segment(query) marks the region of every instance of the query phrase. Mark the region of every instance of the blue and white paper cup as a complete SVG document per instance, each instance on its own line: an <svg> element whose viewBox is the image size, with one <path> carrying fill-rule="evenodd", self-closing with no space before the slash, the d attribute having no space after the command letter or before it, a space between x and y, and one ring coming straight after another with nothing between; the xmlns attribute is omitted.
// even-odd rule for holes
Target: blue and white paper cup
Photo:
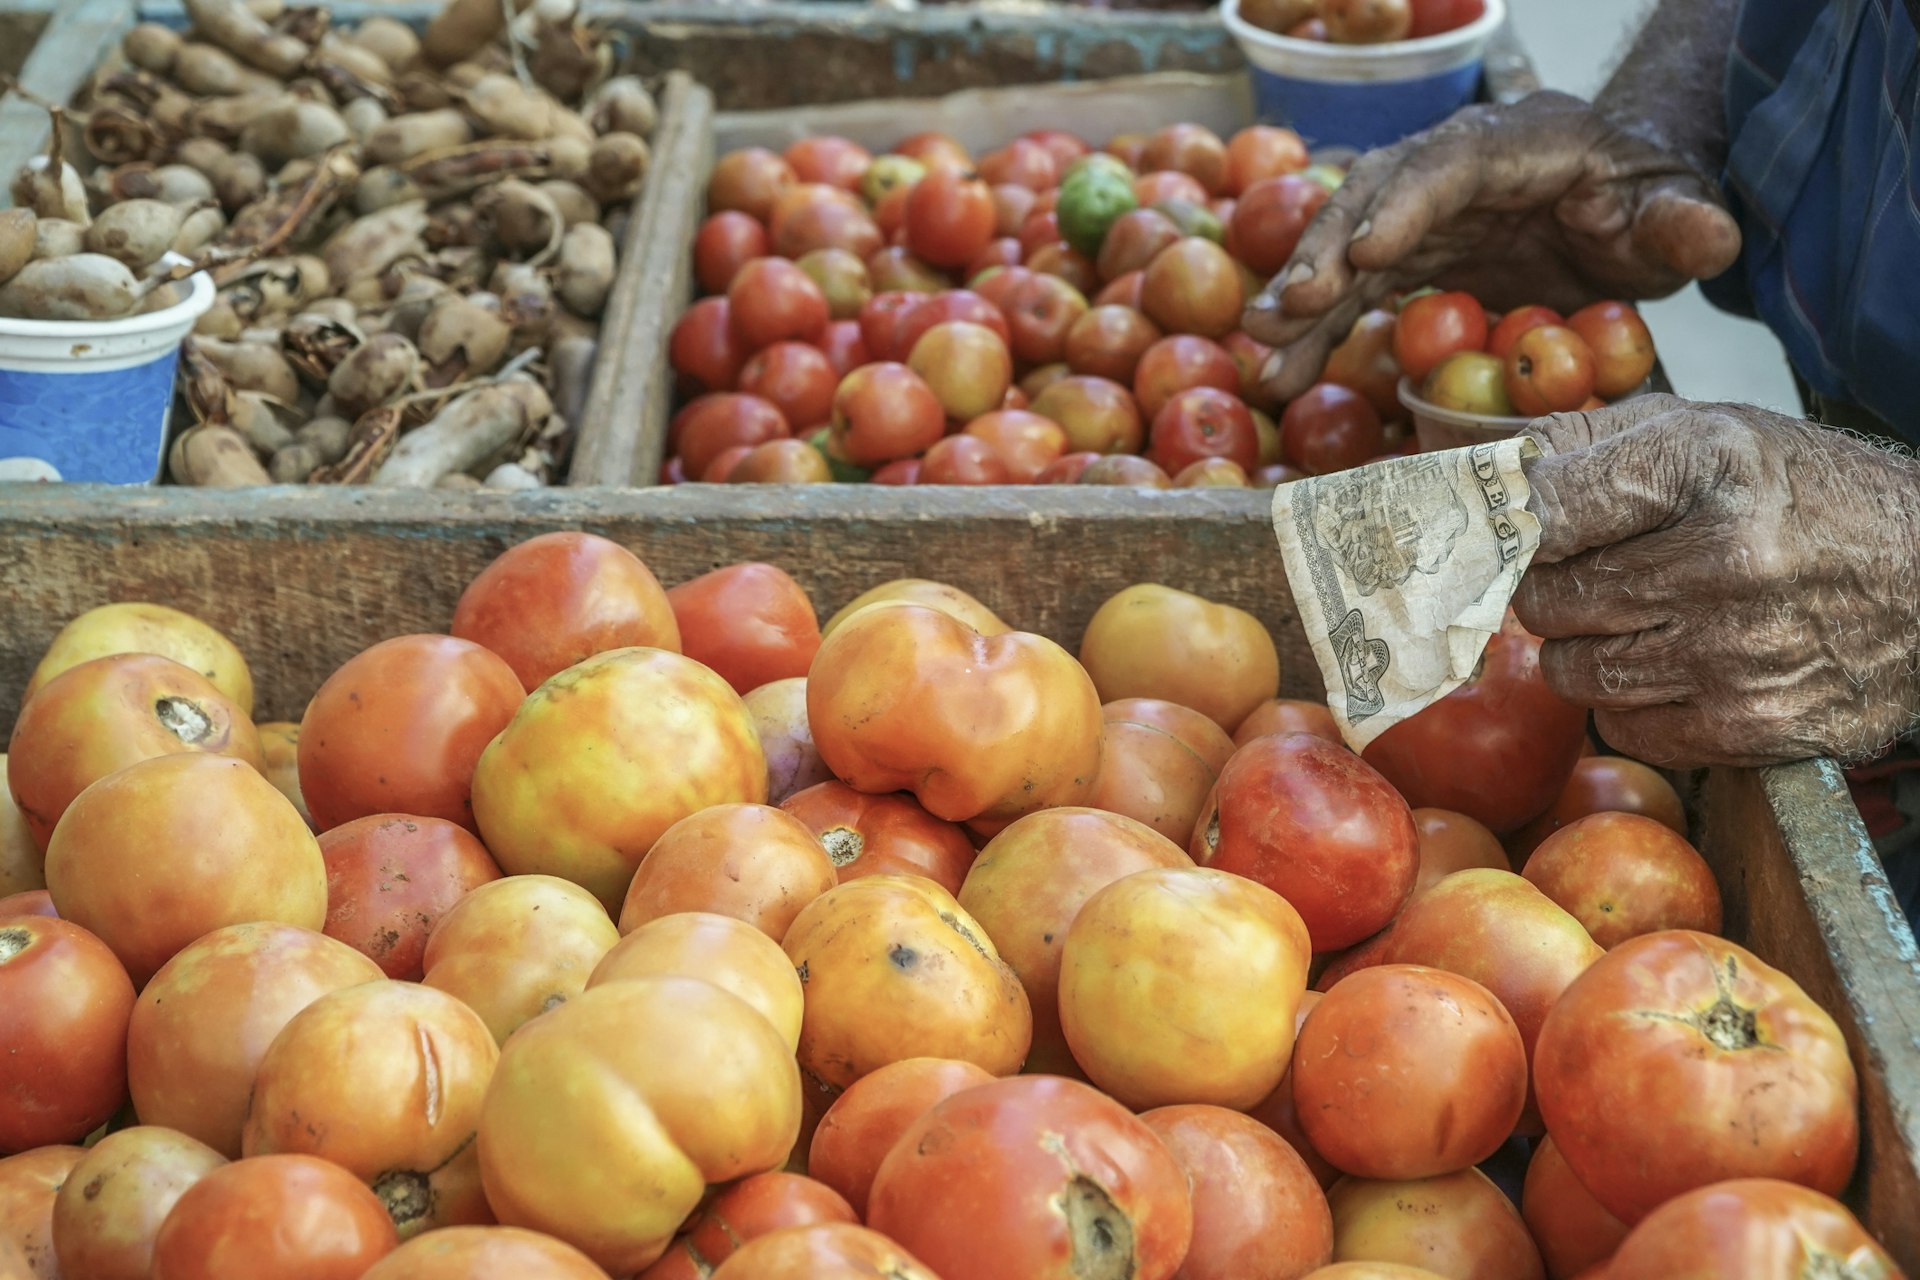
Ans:
<svg viewBox="0 0 1920 1280"><path fill-rule="evenodd" d="M0 317L0 461L6 474L53 474L65 481L131 485L151 484L159 477L164 458L180 346L198 318L212 306L217 290L203 271L171 287L181 298L163 309L108 321L44 321Z"/></svg>
<svg viewBox="0 0 1920 1280"><path fill-rule="evenodd" d="M1277 35L1249 24L1240 15L1240 0L1222 0L1221 18L1249 61L1257 115L1261 122L1294 128L1312 148L1345 147L1366 150L1388 145L1440 122L1475 99L1481 79L1485 46L1506 19L1505 0L1485 0L1485 13L1464 27L1421 39L1369 45L1343 45Z"/></svg>

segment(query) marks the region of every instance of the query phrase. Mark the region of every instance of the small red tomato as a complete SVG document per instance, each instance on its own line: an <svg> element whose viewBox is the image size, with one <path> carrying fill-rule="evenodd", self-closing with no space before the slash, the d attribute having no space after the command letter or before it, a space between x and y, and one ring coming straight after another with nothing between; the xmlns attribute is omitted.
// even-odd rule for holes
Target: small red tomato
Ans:
<svg viewBox="0 0 1920 1280"><path fill-rule="evenodd" d="M919 480L921 484L993 485L1011 483L1011 474L1006 464L987 442L976 437L963 434L942 438L925 452Z"/></svg>
<svg viewBox="0 0 1920 1280"><path fill-rule="evenodd" d="M1111 280L1094 298L1095 305L1122 305L1141 311L1142 290L1144 283L1144 270L1138 270L1125 273Z"/></svg>
<svg viewBox="0 0 1920 1280"><path fill-rule="evenodd" d="M763 225L748 214L729 210L713 214L702 223L694 242L695 275L701 287L710 294L724 294L740 266L755 258L766 256L770 250L768 236Z"/></svg>
<svg viewBox="0 0 1920 1280"><path fill-rule="evenodd" d="M897 330L897 338L904 351L909 354L922 336L936 324L958 321L983 326L991 330L1005 343L1010 342L1011 333L1006 316L999 307L977 292L965 289L948 289L929 296L916 295L916 301L908 307Z"/></svg>
<svg viewBox="0 0 1920 1280"><path fill-rule="evenodd" d="M473 888L500 878L500 870L479 840L463 828L440 819L402 814L384 814L358 819L326 832L318 839L327 870L328 908L324 932L372 959L389 979L420 981L428 935L441 916Z"/></svg>
<svg viewBox="0 0 1920 1280"><path fill-rule="evenodd" d="M1105 456L1089 450L1065 454L1046 466L1036 478L1035 483L1046 484L1067 484L1078 483L1091 464Z"/></svg>
<svg viewBox="0 0 1920 1280"><path fill-rule="evenodd" d="M1166 170L1146 173L1135 179L1134 187L1137 203L1143 207L1152 207L1166 202L1177 201L1204 207L1212 194L1202 183L1192 176L1182 172Z"/></svg>
<svg viewBox="0 0 1920 1280"><path fill-rule="evenodd" d="M819 135L796 141L785 150L783 157L800 182L825 184L856 193L874 157L864 148L847 138L830 135Z"/></svg>
<svg viewBox="0 0 1920 1280"><path fill-rule="evenodd" d="M749 354L783 339L812 341L831 320L827 299L817 284L789 260L768 257L751 260L740 267L727 289L733 332Z"/></svg>
<svg viewBox="0 0 1920 1280"><path fill-rule="evenodd" d="M1393 337L1393 353L1405 374L1418 385L1447 356L1463 351L1483 350L1487 339L1486 313L1479 302L1468 293L1456 292L1423 294L1408 301L1399 313Z"/></svg>
<svg viewBox="0 0 1920 1280"><path fill-rule="evenodd" d="M1594 391L1595 365L1592 353L1580 336L1568 327L1549 324L1528 329L1515 340L1504 361L1504 384L1515 411L1523 416L1534 417L1577 409Z"/></svg>
<svg viewBox="0 0 1920 1280"><path fill-rule="evenodd" d="M679 433L678 450L687 474L703 478L708 467L720 453L735 445L754 445L791 436L791 430L784 416L775 405L761 397L737 393L720 393L700 397L684 409Z"/></svg>
<svg viewBox="0 0 1920 1280"><path fill-rule="evenodd" d="M1147 174L1169 171L1185 174L1200 184L1206 195L1223 194L1228 191L1229 156L1226 144L1208 128L1197 124L1178 123L1163 127L1149 136L1141 156L1141 171Z"/></svg>
<svg viewBox="0 0 1920 1280"><path fill-rule="evenodd" d="M679 625L682 653L711 668L743 695L774 680L805 675L821 640L817 614L803 588L786 572L770 564L751 562L725 566L672 588L665 594Z"/></svg>
<svg viewBox="0 0 1920 1280"><path fill-rule="evenodd" d="M1028 213L1015 234L1022 248L1023 258L1062 240L1056 212L1049 210L1036 209Z"/></svg>
<svg viewBox="0 0 1920 1280"><path fill-rule="evenodd" d="M758 446L742 444L730 446L720 452L697 478L701 483L724 483L728 481L735 466Z"/></svg>
<svg viewBox="0 0 1920 1280"><path fill-rule="evenodd" d="M991 1082L995 1077L968 1061L934 1058L909 1058L883 1066L850 1085L828 1108L812 1138L808 1158L809 1174L843 1195L857 1213L864 1215L874 1174L902 1131L933 1105L965 1089Z"/></svg>
<svg viewBox="0 0 1920 1280"><path fill-rule="evenodd" d="M989 242L988 246L970 262L965 271L965 278L971 283L983 273L995 268L1019 265L1024 255L1024 251L1018 240L1010 235L1000 236Z"/></svg>
<svg viewBox="0 0 1920 1280"><path fill-rule="evenodd" d="M991 184L1012 184L1026 187L1038 193L1056 186L1058 181L1058 164L1052 152L1042 144L1029 139L1018 138L1005 146L981 156L977 167L980 178Z"/></svg>
<svg viewBox="0 0 1920 1280"><path fill-rule="evenodd" d="M776 1170L754 1175L729 1186L690 1223L663 1257L636 1275L633 1280L704 1280L749 1242L772 1233L824 1223L856 1223L855 1211L838 1192L814 1178Z"/></svg>
<svg viewBox="0 0 1920 1280"><path fill-rule="evenodd" d="M1290 129L1256 124L1241 130L1228 141L1228 189L1235 194L1242 193L1262 180L1301 171L1310 163L1309 152L1300 136Z"/></svg>
<svg viewBox="0 0 1920 1280"><path fill-rule="evenodd" d="M762 397L780 410L790 429L799 433L826 422L831 414L832 399L839 380L829 357L816 345L785 340L766 347L750 359L741 371L738 387L741 392Z"/></svg>
<svg viewBox="0 0 1920 1280"><path fill-rule="evenodd" d="M1020 136L1024 139L1037 142L1047 148L1061 172L1076 159L1088 153L1091 149L1087 143L1075 134L1064 130L1048 128L1030 131Z"/></svg>
<svg viewBox="0 0 1920 1280"><path fill-rule="evenodd" d="M1364 396L1335 383L1320 383L1289 404L1281 419L1282 449L1285 460L1311 475L1320 475L1359 466L1385 452L1386 441L1378 413Z"/></svg>
<svg viewBox="0 0 1920 1280"><path fill-rule="evenodd" d="M912 485L918 483L922 462L919 457L895 460L880 467L873 472L870 478L870 483L892 486Z"/></svg>
<svg viewBox="0 0 1920 1280"><path fill-rule="evenodd" d="M1142 309L1164 332L1194 334L1218 339L1238 327L1244 303L1244 290L1239 268L1223 247L1201 237L1187 237L1162 250L1145 269L1142 288Z"/></svg>
<svg viewBox="0 0 1920 1280"><path fill-rule="evenodd" d="M1545 306L1530 305L1511 310L1493 326L1487 341L1487 353L1503 360L1520 335L1538 326L1565 324L1565 319L1559 313Z"/></svg>
<svg viewBox="0 0 1920 1280"><path fill-rule="evenodd" d="M1194 463L1209 458L1227 458L1245 469L1257 466L1257 439L1251 413L1236 395L1207 386L1183 391L1167 402L1153 419L1147 456L1171 476Z"/></svg>
<svg viewBox="0 0 1920 1280"><path fill-rule="evenodd" d="M1609 401L1625 395L1641 385L1651 373L1655 359L1653 339L1643 320L1632 307L1620 302L1601 302L1582 309L1567 319L1566 324L1587 343L1595 362L1594 394Z"/></svg>
<svg viewBox="0 0 1920 1280"><path fill-rule="evenodd" d="M1485 13L1485 0L1411 0L1411 21L1407 38L1419 39L1455 30L1479 19Z"/></svg>
<svg viewBox="0 0 1920 1280"><path fill-rule="evenodd" d="M725 296L698 300L684 313L672 331L669 344L669 359L673 369L708 391L731 391L748 356L732 329L729 304Z"/></svg>
<svg viewBox="0 0 1920 1280"><path fill-rule="evenodd" d="M866 365L844 378L834 396L831 435L842 456L857 465L872 466L921 453L944 435L946 417L942 405L925 381L903 364L887 362Z"/></svg>
<svg viewBox="0 0 1920 1280"><path fill-rule="evenodd" d="M832 479L831 470L824 453L806 441L788 438L769 441L753 446L726 474L726 483L829 483Z"/></svg>
<svg viewBox="0 0 1920 1280"><path fill-rule="evenodd" d="M871 360L880 362L904 360L911 350L911 344L905 340L904 328L912 312L928 295L907 291L885 291L876 293L862 306L858 321L864 347Z"/></svg>
<svg viewBox="0 0 1920 1280"><path fill-rule="evenodd" d="M113 1115L127 1095L126 1043L135 997L126 969L102 940L76 924L42 915L18 916L0 922L0 1073L0 1156L40 1147L79 1142Z"/></svg>
<svg viewBox="0 0 1920 1280"><path fill-rule="evenodd" d="M1069 330L1064 351L1066 363L1074 373L1102 377L1126 385L1132 384L1142 357L1162 336L1158 328L1140 312L1128 307L1108 305L1095 307L1080 316Z"/></svg>
<svg viewBox="0 0 1920 1280"><path fill-rule="evenodd" d="M1158 253L1181 239L1181 232L1172 220L1158 210L1147 208L1132 210L1122 215L1111 224L1101 246L1096 265L1102 279L1113 281L1131 272L1142 272Z"/></svg>
<svg viewBox="0 0 1920 1280"><path fill-rule="evenodd" d="M791 166L780 156L764 148L752 147L726 153L715 164L707 186L707 207L714 211L740 210L762 222L766 221L781 193L799 181Z"/></svg>
<svg viewBox="0 0 1920 1280"><path fill-rule="evenodd" d="M832 322L819 341L819 345L833 370L836 382L870 359L859 322L855 319Z"/></svg>
<svg viewBox="0 0 1920 1280"><path fill-rule="evenodd" d="M1043 246L1027 256L1026 264L1031 270L1063 279L1083 293L1090 292L1098 288L1100 280L1093 263L1084 255L1063 242Z"/></svg>
<svg viewBox="0 0 1920 1280"><path fill-rule="evenodd" d="M155 1236L152 1273L156 1280L220 1280L240 1276L298 1276L306 1280L355 1280L398 1244L397 1231L383 1201L353 1174L328 1160L302 1154L271 1154L240 1160L212 1169L181 1196Z"/></svg>
<svg viewBox="0 0 1920 1280"><path fill-rule="evenodd" d="M1147 348L1137 364L1132 386L1142 413L1152 419L1177 394L1196 387L1210 387L1236 394L1241 388L1240 370L1230 353L1219 344L1202 336L1180 334L1164 337Z"/></svg>
<svg viewBox="0 0 1920 1280"><path fill-rule="evenodd" d="M907 202L906 225L908 244L916 256L937 267L962 268L984 249L994 236L995 214L991 192L984 182L947 169L936 169L914 186Z"/></svg>
<svg viewBox="0 0 1920 1280"><path fill-rule="evenodd" d="M1291 257L1302 233L1331 195L1322 184L1292 173L1255 182L1238 198L1229 227L1229 242L1235 256L1254 272L1266 277L1277 273Z"/></svg>
<svg viewBox="0 0 1920 1280"><path fill-rule="evenodd" d="M965 434L983 440L1007 466L1008 482L1020 484L1035 483L1044 471L1064 454L1068 446L1068 435L1063 427L1050 419L1022 409L1006 409L987 414L975 419L964 428Z"/></svg>
<svg viewBox="0 0 1920 1280"><path fill-rule="evenodd" d="M894 146L893 153L917 160L930 170L948 169L964 172L973 169L973 160L965 146L949 135L934 131L927 131L911 135Z"/></svg>
<svg viewBox="0 0 1920 1280"><path fill-rule="evenodd" d="M1051 364L1063 359L1068 335L1073 325L1089 308L1086 297L1066 281L1055 276L1029 272L1009 288L1003 310L1010 333L1009 346L1017 359L1029 365Z"/></svg>

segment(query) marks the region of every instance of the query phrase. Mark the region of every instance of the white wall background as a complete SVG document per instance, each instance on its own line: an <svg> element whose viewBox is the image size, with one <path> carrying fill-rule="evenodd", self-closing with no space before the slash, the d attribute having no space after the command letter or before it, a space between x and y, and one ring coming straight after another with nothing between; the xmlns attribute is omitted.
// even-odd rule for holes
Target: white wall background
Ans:
<svg viewBox="0 0 1920 1280"><path fill-rule="evenodd" d="M1719 313L1692 287L1678 296L1642 308L1677 392L1696 399L1741 401L1798 414L1801 407L1778 343L1764 326ZM1508 0L1513 23L1545 86L1589 97L1604 83L1652 0Z"/></svg>

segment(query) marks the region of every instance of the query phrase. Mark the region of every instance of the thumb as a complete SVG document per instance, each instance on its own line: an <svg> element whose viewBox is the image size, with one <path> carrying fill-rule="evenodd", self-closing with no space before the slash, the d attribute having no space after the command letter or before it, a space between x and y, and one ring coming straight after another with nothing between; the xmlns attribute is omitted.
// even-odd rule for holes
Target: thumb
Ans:
<svg viewBox="0 0 1920 1280"><path fill-rule="evenodd" d="M1689 403L1672 396L1644 396L1585 413L1559 414L1536 422L1527 434L1539 444L1544 455L1524 467L1531 489L1527 508L1541 521L1542 534L1536 562L1551 563L1667 526L1689 504L1694 480L1687 426Z"/></svg>
<svg viewBox="0 0 1920 1280"><path fill-rule="evenodd" d="M1652 194L1640 207L1633 228L1634 247L1639 253L1664 263L1690 279L1711 279L1731 268L1740 253L1742 238L1736 221L1718 201L1682 188L1668 187Z"/></svg>

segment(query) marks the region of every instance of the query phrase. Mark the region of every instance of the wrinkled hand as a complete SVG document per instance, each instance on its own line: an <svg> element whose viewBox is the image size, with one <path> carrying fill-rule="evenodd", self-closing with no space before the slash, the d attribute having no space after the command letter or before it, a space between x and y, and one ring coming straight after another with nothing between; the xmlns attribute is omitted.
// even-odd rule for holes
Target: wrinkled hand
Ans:
<svg viewBox="0 0 1920 1280"><path fill-rule="evenodd" d="M1586 103L1566 95L1542 92L1511 106L1471 106L1435 128L1362 158L1304 233L1290 261L1245 312L1244 327L1254 338L1280 349L1279 368L1268 372L1268 391L1287 400L1311 386L1330 350L1344 339L1356 318L1398 288L1432 283L1471 291L1491 307L1538 303L1568 311L1600 298L1639 299L1669 295L1692 279L1713 277L1732 264L1739 252L1740 234L1711 183L1681 158L1617 129Z"/></svg>
<svg viewBox="0 0 1920 1280"><path fill-rule="evenodd" d="M1613 747L1660 765L1762 764L1822 755L1859 759L1910 730L1920 709L1920 582L1920 464L1833 431L1750 407L1648 396L1600 410L1544 418L1531 429L1545 456L1527 468L1544 540L1512 604L1522 623L1546 641L1540 657L1548 682L1564 699L1596 708L1599 731Z"/></svg>

